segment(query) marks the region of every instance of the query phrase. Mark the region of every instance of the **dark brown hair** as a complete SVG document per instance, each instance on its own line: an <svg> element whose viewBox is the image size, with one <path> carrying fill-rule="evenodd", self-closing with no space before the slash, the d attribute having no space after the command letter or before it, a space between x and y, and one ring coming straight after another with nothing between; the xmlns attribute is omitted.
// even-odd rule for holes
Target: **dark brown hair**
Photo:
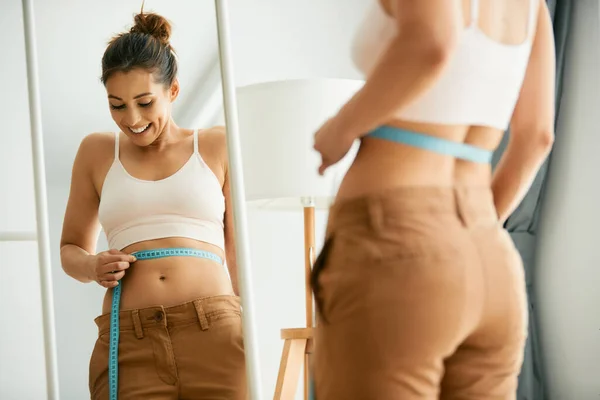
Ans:
<svg viewBox="0 0 600 400"><path fill-rule="evenodd" d="M142 11L134 17L135 24L130 30L114 37L110 42L102 58L102 75L101 80L104 85L114 72L128 72L137 68L146 70L154 74L157 81L170 88L177 74L177 62L175 53L169 42L171 31L171 24L163 17L154 13L146 13Z"/></svg>

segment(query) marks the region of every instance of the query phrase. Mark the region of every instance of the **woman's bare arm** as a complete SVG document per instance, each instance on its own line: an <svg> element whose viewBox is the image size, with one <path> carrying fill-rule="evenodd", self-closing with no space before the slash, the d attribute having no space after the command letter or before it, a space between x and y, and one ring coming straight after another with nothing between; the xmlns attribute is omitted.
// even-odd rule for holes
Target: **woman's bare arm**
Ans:
<svg viewBox="0 0 600 400"><path fill-rule="evenodd" d="M223 194L224 192L226 206L224 219L225 231L225 247L227 264L233 288L235 294L239 296L238 275L238 269L236 256L235 239L235 230L233 214L234 214L229 179L229 174L226 170L225 180L223 188Z"/></svg>
<svg viewBox="0 0 600 400"><path fill-rule="evenodd" d="M555 102L555 51L552 24L547 6L544 0L540 0L540 10L538 14L536 32L523 86L512 118L508 145L493 175L492 188L495 204L500 221L504 222L516 208L529 189L539 169L551 150L554 138Z"/></svg>
<svg viewBox="0 0 600 400"><path fill-rule="evenodd" d="M463 29L462 4L460 0L429 0L425 1L405 0L392 0L389 12L397 22L397 34L362 87L340 111L336 118L340 132L346 132L353 139L361 136L391 119L396 112L419 97L434 83L445 68L455 49L459 32Z"/></svg>
<svg viewBox="0 0 600 400"><path fill-rule="evenodd" d="M60 248L61 261L63 269L68 275L81 282L93 282L93 269L89 263L89 255L95 253L97 236L99 231L98 216L99 196L93 184L91 162L94 152L97 151L98 143L102 138L96 134L92 134L82 140L73 165L72 172L70 192L64 219Z"/></svg>
<svg viewBox="0 0 600 400"><path fill-rule="evenodd" d="M209 136L209 146L215 153L223 172L223 178L222 189L225 200L224 229L225 251L226 261L234 293L239 296L238 275L238 268L236 254L234 216L233 202L230 185L229 164L227 146L226 128L222 126L216 126L206 131L204 135Z"/></svg>
<svg viewBox="0 0 600 400"><path fill-rule="evenodd" d="M238 281L238 268L236 254L235 235L234 212L230 184L229 164L227 150L226 132L224 127L222 129L222 133L224 169L224 177L223 192L225 199L224 231L225 235L225 247L227 264L234 292L238 296L240 295Z"/></svg>

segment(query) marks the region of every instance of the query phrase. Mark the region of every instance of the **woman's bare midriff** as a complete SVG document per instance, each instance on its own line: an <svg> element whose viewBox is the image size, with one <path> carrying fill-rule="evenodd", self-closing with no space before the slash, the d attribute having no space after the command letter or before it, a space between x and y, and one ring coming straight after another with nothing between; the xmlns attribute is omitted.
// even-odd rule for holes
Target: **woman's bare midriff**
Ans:
<svg viewBox="0 0 600 400"><path fill-rule="evenodd" d="M143 260L132 263L120 283L122 286L120 310L141 308L160 305L167 307L176 305L204 297L220 295L234 295L233 289L225 266L211 260L192 257L168 257L150 260ZM213 245L186 238L168 238L132 244L121 251L131 254L135 251L162 248L187 247L209 251L219 256L225 261L225 255L221 249ZM109 313L112 302L112 289L108 289L105 295L102 309L102 313Z"/></svg>
<svg viewBox="0 0 600 400"><path fill-rule="evenodd" d="M362 141L358 154L343 180L337 195L336 201L363 196L395 188L410 186L491 186L491 165L469 162L449 156L387 140L365 137ZM395 120L386 124L410 131L418 132L453 141L467 143L484 149L495 150L502 139L503 132L497 129L484 127L429 125Z"/></svg>

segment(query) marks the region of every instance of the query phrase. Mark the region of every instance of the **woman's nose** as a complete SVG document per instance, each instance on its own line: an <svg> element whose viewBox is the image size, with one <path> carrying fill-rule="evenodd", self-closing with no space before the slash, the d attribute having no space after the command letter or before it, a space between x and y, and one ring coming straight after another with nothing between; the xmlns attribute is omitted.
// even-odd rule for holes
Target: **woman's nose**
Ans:
<svg viewBox="0 0 600 400"><path fill-rule="evenodd" d="M141 119L141 115L140 114L137 110L133 109L134 110L131 109L127 110L125 115L123 121L127 126L132 127L136 127L136 126Z"/></svg>

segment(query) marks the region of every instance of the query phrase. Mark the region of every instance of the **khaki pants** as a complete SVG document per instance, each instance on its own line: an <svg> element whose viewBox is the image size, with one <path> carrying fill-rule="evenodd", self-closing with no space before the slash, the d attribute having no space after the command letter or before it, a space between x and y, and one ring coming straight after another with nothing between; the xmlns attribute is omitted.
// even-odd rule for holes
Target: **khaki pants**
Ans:
<svg viewBox="0 0 600 400"><path fill-rule="evenodd" d="M527 330L527 313L524 274L521 260L510 237L498 222L490 190L478 188L414 188L393 189L385 193L341 202L331 208L325 245L314 266L312 280L318 307L319 318L315 338L314 375L317 400L414 400L418 399L507 400L516 398L517 378L521 367Z"/></svg>
<svg viewBox="0 0 600 400"><path fill-rule="evenodd" d="M154 400L181 399L242 400L247 398L244 352L240 303L239 298L232 296L218 296L200 299L169 308L159 306L120 312L119 379L119 400L138 399L150 399ZM89 385L92 400L107 400L109 396L108 365L110 314L105 314L95 319L99 332L90 363Z"/></svg>

